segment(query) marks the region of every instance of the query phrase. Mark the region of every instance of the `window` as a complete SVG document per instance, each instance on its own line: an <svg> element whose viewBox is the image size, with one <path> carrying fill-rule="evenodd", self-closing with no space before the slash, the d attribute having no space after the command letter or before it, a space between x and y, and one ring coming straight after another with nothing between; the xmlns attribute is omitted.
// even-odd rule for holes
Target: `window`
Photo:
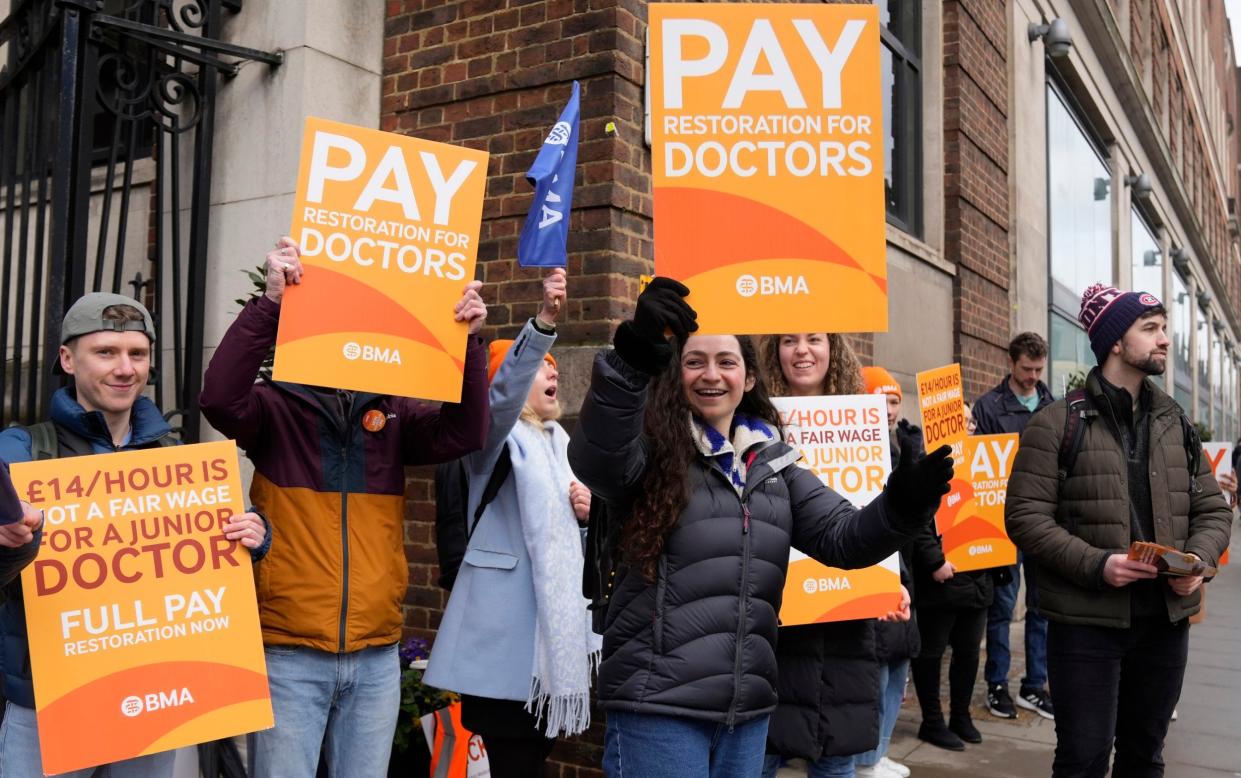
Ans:
<svg viewBox="0 0 1241 778"><path fill-rule="evenodd" d="M1238 374L1237 366L1230 355L1225 358L1227 381L1225 388L1225 414L1228 421L1228 426L1224 440L1235 441L1241 432L1238 428L1237 385Z"/></svg>
<svg viewBox="0 0 1241 778"><path fill-rule="evenodd" d="M1132 290L1150 292L1162 300L1166 299L1163 289L1163 257L1153 231L1136 208L1132 212L1131 224L1132 276Z"/></svg>
<svg viewBox="0 0 1241 778"><path fill-rule="evenodd" d="M921 17L920 4L899 0L874 0L879 7L881 26L881 57L885 151L885 197L888 221L905 232L918 236L922 234L921 170L922 160L921 121Z"/></svg>
<svg viewBox="0 0 1241 778"><path fill-rule="evenodd" d="M1188 288L1178 273L1174 272L1172 276L1172 290L1170 312L1172 322L1172 346L1174 370L1174 397L1184 410L1192 415L1192 369L1190 349L1190 337L1192 322Z"/></svg>
<svg viewBox="0 0 1241 778"><path fill-rule="evenodd" d="M1224 385L1223 360L1223 352L1219 335L1213 332L1211 336L1211 389L1210 394L1212 411L1211 428L1214 440L1221 440L1225 433L1225 425L1223 417L1223 389Z"/></svg>
<svg viewBox="0 0 1241 778"><path fill-rule="evenodd" d="M1054 392L1062 394L1073 378L1073 373L1086 372L1097 362L1089 348L1088 338L1077 322L1082 293L1095 282L1112 283L1111 241L1110 174L1097 148L1057 87L1049 81L1047 88L1048 229L1050 267L1050 347L1049 384Z"/></svg>
<svg viewBox="0 0 1241 778"><path fill-rule="evenodd" d="M1084 376L1096 363L1087 335L1075 319L1070 319L1053 310L1051 315L1050 332L1049 388L1057 396L1064 396L1070 388L1074 388Z"/></svg>
<svg viewBox="0 0 1241 778"><path fill-rule="evenodd" d="M1210 326L1203 310L1199 308L1197 312L1197 345L1195 356L1198 386L1198 401L1194 416L1194 420L1210 425L1209 412L1210 385L1209 380L1209 358Z"/></svg>

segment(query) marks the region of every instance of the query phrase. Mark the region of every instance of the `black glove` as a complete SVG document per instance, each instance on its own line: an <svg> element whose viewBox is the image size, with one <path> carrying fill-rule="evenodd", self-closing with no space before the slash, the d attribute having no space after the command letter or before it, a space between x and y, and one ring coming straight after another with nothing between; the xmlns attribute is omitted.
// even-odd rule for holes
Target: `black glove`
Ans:
<svg viewBox="0 0 1241 778"><path fill-rule="evenodd" d="M889 504L895 514L893 523L900 528L915 528L925 522L938 506L940 500L950 489L949 483L953 475L953 463L950 446L943 445L925 457L915 462L912 458L912 446L903 447L898 465L891 475L885 490Z"/></svg>
<svg viewBox="0 0 1241 778"><path fill-rule="evenodd" d="M617 353L627 364L649 375L655 375L665 370L673 355L673 348L664 331L669 329L678 340L682 340L690 333L697 330L696 313L684 299L689 293L689 288L677 281L662 277L655 277L638 298L633 319L622 323L618 328L614 337L614 347Z"/></svg>

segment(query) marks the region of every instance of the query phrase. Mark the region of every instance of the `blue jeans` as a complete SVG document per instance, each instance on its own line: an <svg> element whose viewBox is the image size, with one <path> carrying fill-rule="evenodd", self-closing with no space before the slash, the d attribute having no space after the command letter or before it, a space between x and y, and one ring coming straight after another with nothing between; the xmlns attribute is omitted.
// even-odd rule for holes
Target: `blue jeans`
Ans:
<svg viewBox="0 0 1241 778"><path fill-rule="evenodd" d="M1024 570L1027 588L1024 634L1026 661L1026 673L1021 682L1021 688L1045 688L1047 679L1047 621L1038 612L1038 591L1033 567L1022 563L1020 551L1017 564L1012 567L1013 580L1009 584L995 587L994 600L988 612L984 677L988 684L1007 684L1011 661L1010 640L1010 627L1019 589L1020 571Z"/></svg>
<svg viewBox="0 0 1241 778"><path fill-rule="evenodd" d="M615 711L608 711L607 716L603 765L607 778L686 778L690 776L705 778L741 778L758 775L762 769L769 717L765 716L730 728L724 724L683 717Z"/></svg>
<svg viewBox="0 0 1241 778"><path fill-rule="evenodd" d="M0 776L7 778L43 778L43 774L35 710L7 702L3 721L0 725ZM110 778L166 778L172 774L175 757L175 751L167 751L114 763L104 772ZM57 774L62 778L89 778L96 769L92 767L67 773Z"/></svg>
<svg viewBox="0 0 1241 778"><path fill-rule="evenodd" d="M396 644L340 654L328 653L303 647L265 646L265 650L275 727L249 735L249 775L253 778L304 778L315 775L322 747L331 776L386 777L400 700L400 667Z"/></svg>
<svg viewBox="0 0 1241 778"><path fill-rule="evenodd" d="M902 702L910 663L907 658L891 663L880 663L880 693L879 697L880 717L880 739L877 748L854 757L857 766L874 766L886 755Z"/></svg>
<svg viewBox="0 0 1241 778"><path fill-rule="evenodd" d="M825 756L808 765L807 778L851 778L855 776L854 762L855 756ZM782 756L771 754L765 755L762 778L774 778L785 760Z"/></svg>

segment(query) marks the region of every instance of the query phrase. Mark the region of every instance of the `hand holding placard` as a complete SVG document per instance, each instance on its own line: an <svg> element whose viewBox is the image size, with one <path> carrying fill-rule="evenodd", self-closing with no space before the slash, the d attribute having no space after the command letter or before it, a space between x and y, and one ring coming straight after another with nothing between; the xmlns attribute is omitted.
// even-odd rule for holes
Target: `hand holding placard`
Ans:
<svg viewBox="0 0 1241 778"><path fill-rule="evenodd" d="M614 337L614 347L619 356L634 368L651 375L657 374L666 368L672 358L672 347L668 344L666 330L681 340L697 329L697 314L685 300L689 293L688 287L672 279L657 277L649 282L638 298L633 319L619 325Z"/></svg>
<svg viewBox="0 0 1241 778"><path fill-rule="evenodd" d="M41 528L43 521L43 511L34 508L24 501L19 501L21 513L17 521L0 524L0 547L19 548L30 543L33 539L36 532Z"/></svg>
<svg viewBox="0 0 1241 778"><path fill-rule="evenodd" d="M478 333L486 319L487 309L478 290L482 287L482 282L476 280L468 283L465 288L463 296L454 307L454 321L464 321L468 323L468 328L471 335Z"/></svg>
<svg viewBox="0 0 1241 778"><path fill-rule="evenodd" d="M941 497L949 491L949 483L953 474L953 463L950 446L944 445L917 461L913 462L911 446L903 447L898 465L890 477L885 493L896 516L896 524L903 529L913 529L925 522L938 504Z"/></svg>
<svg viewBox="0 0 1241 778"><path fill-rule="evenodd" d="M265 295L273 302L280 304L287 285L300 283L304 270L300 260L301 253L299 245L291 237L285 236L277 241L273 250L268 252L265 259L266 271L266 282Z"/></svg>
<svg viewBox="0 0 1241 778"><path fill-rule="evenodd" d="M222 527L227 539L239 541L246 549L256 549L263 545L266 534L266 524L261 516L253 512L248 512L230 518Z"/></svg>

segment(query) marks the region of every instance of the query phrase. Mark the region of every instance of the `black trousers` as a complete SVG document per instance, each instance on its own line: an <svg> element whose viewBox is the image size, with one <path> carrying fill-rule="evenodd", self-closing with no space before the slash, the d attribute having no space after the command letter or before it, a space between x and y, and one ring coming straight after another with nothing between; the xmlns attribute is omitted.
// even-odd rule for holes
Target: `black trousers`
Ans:
<svg viewBox="0 0 1241 778"><path fill-rule="evenodd" d="M462 723L468 730L481 736L487 753L491 777L496 778L536 778L542 775L544 764L557 740L545 737L537 728L537 719L525 710L523 702L462 695Z"/></svg>
<svg viewBox="0 0 1241 778"><path fill-rule="evenodd" d="M911 672L925 723L943 722L943 714L939 696L941 676L941 662L946 649L951 645L952 651L949 670L949 702L951 717L969 717L969 708L979 663L979 645L986 628L987 608L963 609L920 607L917 611L917 621L922 644L919 656L911 660Z"/></svg>
<svg viewBox="0 0 1241 778"><path fill-rule="evenodd" d="M1172 624L1165 618L1139 619L1128 629L1048 623L1048 664L1050 691L1055 709L1057 744L1053 767L1054 778L1105 777L1114 746L1113 778L1127 778L1164 775L1163 745L1172 713L1180 696L1188 654L1188 621Z"/></svg>

